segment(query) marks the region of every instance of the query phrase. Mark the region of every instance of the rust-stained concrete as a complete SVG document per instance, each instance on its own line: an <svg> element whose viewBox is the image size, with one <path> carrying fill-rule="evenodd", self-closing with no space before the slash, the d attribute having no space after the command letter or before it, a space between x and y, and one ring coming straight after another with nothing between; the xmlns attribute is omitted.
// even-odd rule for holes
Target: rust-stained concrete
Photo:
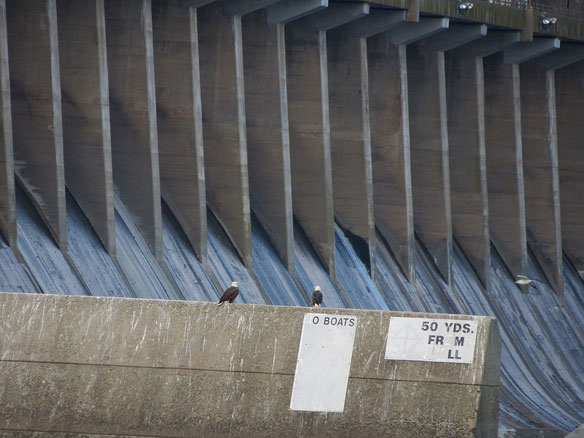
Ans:
<svg viewBox="0 0 584 438"><path fill-rule="evenodd" d="M351 315L358 318L344 413L292 412L289 407L303 318L308 309L272 306L204 303L149 300L74 297L2 293L0 297L1 392L0 431L28 432L43 437L53 437L68 432L102 437L110 435L163 437L220 437L329 436L339 437L372 436L436 438L441 437L494 437L497 431L500 355L500 339L496 321L489 317L458 315L426 315L433 318L472 319L478 323L474 362L469 365L385 360L384 353L390 316L423 316L416 313L319 309L330 315Z"/></svg>

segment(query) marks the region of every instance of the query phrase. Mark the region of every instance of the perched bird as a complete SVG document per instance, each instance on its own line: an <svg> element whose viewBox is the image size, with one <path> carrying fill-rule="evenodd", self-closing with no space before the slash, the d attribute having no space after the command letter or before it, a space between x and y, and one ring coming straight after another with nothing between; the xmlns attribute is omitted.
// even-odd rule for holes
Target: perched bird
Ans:
<svg viewBox="0 0 584 438"><path fill-rule="evenodd" d="M314 290L312 294L312 306L315 307L320 307L322 303L323 297L319 286L314 286Z"/></svg>
<svg viewBox="0 0 584 438"><path fill-rule="evenodd" d="M536 279L532 279L526 276L522 275L517 275L517 279L518 278L515 282L516 284L521 285L528 285L534 282L539 282L541 283L543 281Z"/></svg>
<svg viewBox="0 0 584 438"><path fill-rule="evenodd" d="M230 287L227 288L224 292L218 303L218 305L220 305L227 301L230 303L233 303L239 293L238 282L234 281L235 282L232 282Z"/></svg>

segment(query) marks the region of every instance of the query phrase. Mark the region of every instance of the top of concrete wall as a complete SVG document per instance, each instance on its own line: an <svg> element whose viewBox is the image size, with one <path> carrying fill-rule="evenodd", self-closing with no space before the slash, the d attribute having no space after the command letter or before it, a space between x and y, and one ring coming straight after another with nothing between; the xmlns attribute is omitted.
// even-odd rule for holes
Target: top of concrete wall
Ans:
<svg viewBox="0 0 584 438"><path fill-rule="evenodd" d="M1 360L85 363L147 367L157 367L294 374L304 314L314 311L310 308L235 304L222 306L212 303L52 295L0 293L0 342ZM478 331L474 362L468 365L460 364L394 361L384 359L389 320L393 316L423 316L418 313L365 310L320 308L319 313L353 315L358 319L350 377L401 380L401 379L453 383L499 385L499 348L489 334L496 322L493 317L435 314L431 318L478 321ZM494 359L486 358L491 353Z"/></svg>

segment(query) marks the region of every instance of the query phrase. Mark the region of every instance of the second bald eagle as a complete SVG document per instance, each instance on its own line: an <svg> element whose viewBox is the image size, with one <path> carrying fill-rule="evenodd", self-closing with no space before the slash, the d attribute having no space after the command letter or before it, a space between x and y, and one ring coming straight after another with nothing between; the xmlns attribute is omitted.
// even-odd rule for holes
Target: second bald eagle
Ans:
<svg viewBox="0 0 584 438"><path fill-rule="evenodd" d="M312 306L315 307L320 307L322 303L323 299L323 294L322 296L321 290L319 286L314 286L314 290L312 294Z"/></svg>

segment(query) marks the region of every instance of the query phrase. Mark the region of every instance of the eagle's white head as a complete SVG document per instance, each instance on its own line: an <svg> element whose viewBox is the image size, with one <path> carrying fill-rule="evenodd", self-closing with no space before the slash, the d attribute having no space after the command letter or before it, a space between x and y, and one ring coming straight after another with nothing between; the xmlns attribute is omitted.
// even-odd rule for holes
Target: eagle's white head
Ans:
<svg viewBox="0 0 584 438"><path fill-rule="evenodd" d="M320 291L320 289L321 291L320 286L314 286L314 291Z"/></svg>
<svg viewBox="0 0 584 438"><path fill-rule="evenodd" d="M237 287L239 286L238 282L235 281L231 283L232 288L233 287Z"/></svg>

